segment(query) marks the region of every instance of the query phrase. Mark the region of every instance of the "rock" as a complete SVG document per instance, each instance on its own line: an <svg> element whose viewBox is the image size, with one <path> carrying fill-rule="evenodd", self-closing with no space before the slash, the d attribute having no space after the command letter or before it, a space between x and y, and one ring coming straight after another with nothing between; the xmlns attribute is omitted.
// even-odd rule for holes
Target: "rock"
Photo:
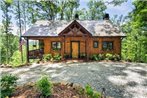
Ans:
<svg viewBox="0 0 147 98"><path fill-rule="evenodd" d="M78 98L80 97L74 96L71 98Z"/></svg>
<svg viewBox="0 0 147 98"><path fill-rule="evenodd" d="M68 85L68 83L64 81L63 82L62 80L61 85Z"/></svg>

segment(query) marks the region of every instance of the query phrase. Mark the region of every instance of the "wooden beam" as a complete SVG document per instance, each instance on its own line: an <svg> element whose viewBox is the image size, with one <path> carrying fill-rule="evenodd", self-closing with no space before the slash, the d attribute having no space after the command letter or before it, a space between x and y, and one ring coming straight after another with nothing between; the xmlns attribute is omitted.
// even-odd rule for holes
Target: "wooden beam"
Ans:
<svg viewBox="0 0 147 98"><path fill-rule="evenodd" d="M67 27L73 32L74 34L74 31L71 27Z"/></svg>
<svg viewBox="0 0 147 98"><path fill-rule="evenodd" d="M86 49L87 57L87 61L89 61L89 49L90 51L89 46L89 37L86 37Z"/></svg>
<svg viewBox="0 0 147 98"><path fill-rule="evenodd" d="M26 38L26 51L27 63L29 63L29 40L30 39Z"/></svg>

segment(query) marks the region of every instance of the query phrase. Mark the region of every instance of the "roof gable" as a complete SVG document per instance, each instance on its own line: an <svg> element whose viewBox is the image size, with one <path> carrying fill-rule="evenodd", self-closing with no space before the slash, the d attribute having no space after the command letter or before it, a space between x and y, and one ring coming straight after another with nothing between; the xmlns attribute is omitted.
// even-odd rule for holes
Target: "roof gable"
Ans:
<svg viewBox="0 0 147 98"><path fill-rule="evenodd" d="M92 36L92 34L87 30L79 23L75 20L71 23L63 30L57 35L62 36L67 35L76 36L82 35L80 36L85 35Z"/></svg>

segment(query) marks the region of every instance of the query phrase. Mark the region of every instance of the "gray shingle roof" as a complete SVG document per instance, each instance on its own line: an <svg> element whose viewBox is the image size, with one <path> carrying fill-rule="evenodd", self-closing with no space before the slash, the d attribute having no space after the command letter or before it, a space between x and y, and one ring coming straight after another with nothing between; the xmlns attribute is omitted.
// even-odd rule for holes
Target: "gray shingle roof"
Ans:
<svg viewBox="0 0 147 98"><path fill-rule="evenodd" d="M63 30L70 24L74 21L54 20L56 21L48 21L42 20L44 21L38 21L22 35L25 37L30 36L58 36L59 33ZM78 24L79 23L93 35L91 36L125 36L125 34L124 33L120 31L118 27L113 25L112 24L109 20L98 21L94 20L85 20L83 21L77 20Z"/></svg>

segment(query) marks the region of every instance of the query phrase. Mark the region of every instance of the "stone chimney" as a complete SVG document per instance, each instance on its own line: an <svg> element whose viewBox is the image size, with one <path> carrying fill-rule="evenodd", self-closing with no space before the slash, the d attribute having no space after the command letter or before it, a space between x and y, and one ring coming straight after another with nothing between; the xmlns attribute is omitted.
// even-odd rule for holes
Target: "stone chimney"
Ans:
<svg viewBox="0 0 147 98"><path fill-rule="evenodd" d="M79 20L79 16L76 12L75 16L75 20Z"/></svg>
<svg viewBox="0 0 147 98"><path fill-rule="evenodd" d="M103 20L109 20L109 15L110 14L106 13L103 18Z"/></svg>

